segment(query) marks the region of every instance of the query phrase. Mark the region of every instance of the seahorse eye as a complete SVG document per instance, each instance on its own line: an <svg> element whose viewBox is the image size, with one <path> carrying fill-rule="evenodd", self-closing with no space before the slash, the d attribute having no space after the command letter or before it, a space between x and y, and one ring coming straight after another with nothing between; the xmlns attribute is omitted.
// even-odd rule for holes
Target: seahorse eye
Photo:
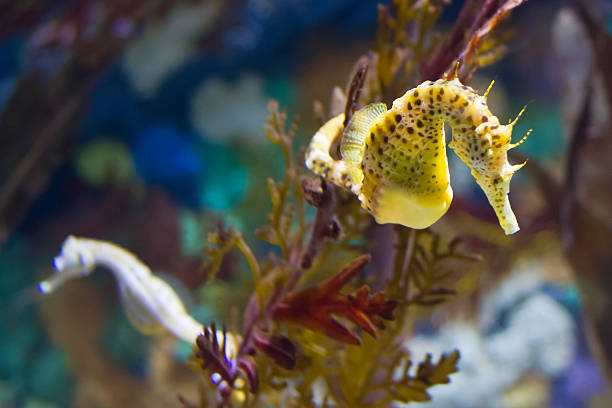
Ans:
<svg viewBox="0 0 612 408"><path fill-rule="evenodd" d="M507 125L494 125L482 130L486 134L483 136L492 142L493 146L498 148L502 147L506 147L510 143L512 135L512 127Z"/></svg>

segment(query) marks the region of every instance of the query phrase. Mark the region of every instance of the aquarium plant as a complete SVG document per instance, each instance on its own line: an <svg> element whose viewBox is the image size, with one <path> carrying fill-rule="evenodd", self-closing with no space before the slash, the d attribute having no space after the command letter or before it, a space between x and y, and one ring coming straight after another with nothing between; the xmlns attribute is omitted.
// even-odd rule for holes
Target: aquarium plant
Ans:
<svg viewBox="0 0 612 408"><path fill-rule="evenodd" d="M378 5L378 30L372 46L347 73L348 87L332 89L328 107L319 101L313 105L321 126L307 146L296 145L298 119L290 120L275 100L270 102L264 130L285 166L281 179L260 180L261 191L267 191L271 207L266 224L263 220L255 236L269 245L269 255L258 254L239 230L220 220L215 230L209 232L200 273L213 283L228 254L239 250L251 270L252 290L240 320L199 322L189 314L176 292L129 251L108 242L69 236L54 261L56 273L38 286L46 296L67 280L91 273L97 265L110 269L116 279L124 311L137 329L148 334L167 331L192 345L193 376L202 376L199 401L178 397L183 406L385 407L430 400L429 388L450 382L460 360L460 350L449 350L437 358L428 355L421 361L414 361L405 343L413 333L417 314L425 313L457 296L462 280L478 266L479 254L465 245L461 238L427 229L446 213L452 199L442 122L450 123L453 133L450 145L469 166L477 184L483 189L507 235L519 231L508 197L511 176L525 163L510 164L506 152L526 139L512 140L512 129L522 111L506 125L487 108L490 87L481 93L466 85L478 68L494 63L503 56L509 31L496 28L523 0L467 0L453 26L441 33L435 24L449 0L393 0L390 5ZM388 260L368 266L373 257Z"/></svg>

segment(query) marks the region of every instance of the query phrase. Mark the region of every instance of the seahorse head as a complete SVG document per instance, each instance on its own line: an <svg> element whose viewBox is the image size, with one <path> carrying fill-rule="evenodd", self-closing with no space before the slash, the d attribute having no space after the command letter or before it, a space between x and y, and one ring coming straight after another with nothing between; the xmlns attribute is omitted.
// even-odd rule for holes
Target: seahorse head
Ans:
<svg viewBox="0 0 612 408"><path fill-rule="evenodd" d="M503 125L482 123L475 130L480 141L487 141L489 145L482 159L471 160L470 166L473 176L487 197L489 202L494 209L501 226L506 234L513 234L519 230L515 215L511 208L508 196L511 178L515 172L525 165L524 163L514 165L509 163L507 155L508 150L522 143L524 139L512 145L511 140L514 123Z"/></svg>
<svg viewBox="0 0 612 408"><path fill-rule="evenodd" d="M95 266L93 258L89 252L82 250L80 242L75 236L68 236L63 244L60 252L53 260L53 265L55 272L51 277L39 283L38 288L41 293L50 293L65 282L72 279L90 274L93 270Z"/></svg>

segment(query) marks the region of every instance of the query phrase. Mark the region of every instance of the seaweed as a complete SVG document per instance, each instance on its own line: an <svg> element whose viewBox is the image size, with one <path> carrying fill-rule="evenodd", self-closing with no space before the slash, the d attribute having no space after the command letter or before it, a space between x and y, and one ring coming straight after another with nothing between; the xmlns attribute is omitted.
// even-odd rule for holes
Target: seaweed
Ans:
<svg viewBox="0 0 612 408"><path fill-rule="evenodd" d="M416 310L428 311L453 299L459 291L455 283L469 271L468 265L480 258L461 249L461 241L430 230L417 231L397 226L377 226L348 194L323 179L304 172L303 149L296 149L297 120L290 121L275 101L271 101L265 131L270 141L280 148L285 163L282 180L268 179L266 183L271 205L267 224L257 231L257 237L275 248L266 256L259 255L238 230L218 224L217 231L208 235L210 246L205 249L206 260L200 268L213 280L229 253L237 248L246 259L252 275L253 287L240 327L218 329L217 322L210 322L195 340L192 362L205 376L198 404L179 396L183 406L286 406L355 407L380 406L429 400L428 388L450 382L449 376L458 371L459 351L451 351L434 360L430 354L414 365L404 344L412 332ZM391 7L378 6L379 24L373 51L356 62L346 95L335 89L330 110L344 110L347 118L362 105L392 98L421 81L456 74L466 82L478 67L498 59L502 54L505 37L490 33L500 20L524 1L466 0L455 27L447 34L435 33L434 26L447 0L394 0ZM369 260L377 256L390 260L388 268ZM374 235L393 244L374 247ZM325 120L323 104L317 103L317 116ZM314 220L308 221L307 205L315 208Z"/></svg>
<svg viewBox="0 0 612 408"><path fill-rule="evenodd" d="M525 0L469 0L464 3L453 29L444 34L435 31L435 24L443 9L451 1L445 0L419 1L394 0L392 3L393 13L387 5L378 5L379 22L375 45L371 62L376 65L375 81L371 83L373 89L366 93L369 99L389 101L394 99L410 84L416 84L418 78L422 81L439 79L445 74L452 78L457 67L459 77L465 84L479 67L492 64L503 56L506 50L504 42L509 39L509 32L498 32L493 30L511 10L522 4Z"/></svg>
<svg viewBox="0 0 612 408"><path fill-rule="evenodd" d="M281 403L285 406L388 406L395 402L428 401L428 387L449 382L449 376L457 371L459 350L444 354L435 362L430 354L414 367L404 343L415 320L410 311L416 308L429 308L445 303L457 294L454 285L466 269L464 264L478 261L480 257L460 251L460 239L447 240L435 232L373 226L346 193L322 179L302 174L303 149L294 154L297 120L288 124L286 115L272 100L265 129L269 139L281 149L285 164L283 180L268 179L267 184L272 210L268 216L268 224L257 231L257 237L279 248L259 262L239 232L221 229L208 237L215 246L205 251L209 258L204 267L213 275L232 247L237 247L247 259L253 276L254 290L245 311L241 334L236 339L237 353L224 353L226 334L220 344L216 339L214 322L196 339L195 355L213 381L206 386L215 389L214 405L229 406L237 403L252 407ZM523 1L467 1L455 28L445 36L432 34L434 24L447 1L407 1L395 0L392 7L379 6L379 26L375 45L371 54L360 58L354 68L346 95L335 89L331 110L339 110L338 101L343 101L346 119L361 105L395 96L407 85L421 79L434 79L453 70L466 81L479 66L497 59L502 55L504 36L493 37L489 33L505 15ZM361 252L369 248L372 230L377 228L393 237L394 245L381 250L393 259L391 271L364 271L372 255ZM305 211L307 203L316 209L314 220L308 224ZM315 103L315 114L322 122L325 118L323 103ZM316 278L333 270L341 263L349 264L327 279ZM201 401L202 407L213 401L210 397ZM248 393L242 386L244 379L249 384ZM355 245L354 240L361 240L365 244Z"/></svg>
<svg viewBox="0 0 612 408"><path fill-rule="evenodd" d="M357 280L371 256L367 254L359 256L331 278L302 289L306 280L303 276L315 274L314 269L330 270L325 261L334 246L334 255L351 253L339 219L333 213L344 213L342 207L357 209L339 198L342 193L323 180L299 175L298 170L301 166L291 152L295 124L287 128L285 115L278 112L276 103L271 103L267 129L271 140L281 145L286 161L285 178L281 181L268 180L272 208L268 225L258 232L259 237L278 246L278 255L272 254L264 261L258 261L240 234L232 229L221 229L208 237L215 246L205 251L209 258L204 267L214 272L232 247L237 247L247 258L253 276L254 290L244 315L244 325L235 356L224 352L225 340L217 341L215 323L211 324L196 341L195 355L209 376L221 378L217 392L217 403L221 406L229 403L236 391L244 393L241 389L230 390L242 377L248 382L250 394L244 396L246 406L255 406L279 398L291 398L273 385L278 381L291 381L300 395L293 403L298 406L311 397L311 388L317 378L323 378L330 394L326 401L347 406L364 406L370 404L371 394L385 393L384 400L413 401L427 400L427 387L448 381L446 377L456 370L457 352L444 356L434 365L429 358L420 364L415 374L411 375L407 366L401 379L392 379L396 362L409 357L400 342L409 323L406 309L410 306L435 306L453 296L456 292L448 285L448 278L457 272L442 265L448 258L473 261L474 257L458 253L459 241L450 242L447 250L440 250L440 237L432 232L420 232L398 228L399 245L395 262L396 272L383 290L373 292L368 284L362 284L350 294L342 294L341 290ZM316 207L315 219L309 227L303 215L306 202ZM384 372L390 382L388 387L375 380ZM416 288L408 298L408 286ZM369 364L357 356L367 357ZM350 366L360 361L357 368Z"/></svg>
<svg viewBox="0 0 612 408"><path fill-rule="evenodd" d="M373 291L367 283L355 289L352 295L340 294L342 288L365 278L362 270L371 257L367 254L356 257L336 275L305 289L300 289L306 277L316 275L317 270L330 271L331 257L349 257L353 249L347 236L367 239L370 223L355 222L360 211L345 193L323 180L300 175L302 159L292 156L296 121L287 127L285 114L278 111L278 103L270 102L270 115L265 128L270 140L281 147L285 161L284 180L267 182L272 208L267 225L258 231L257 236L279 248L279 256L271 254L265 262L250 261L255 289L245 312L244 324L235 366L239 368L241 359L249 357L248 367L226 376L229 386L241 372L248 379L258 378L258 392L246 395L245 406L258 406L280 401L286 406L389 406L392 402L428 401L428 387L449 382L448 376L457 371L458 351L443 355L435 363L429 355L413 371L409 352L402 345L411 327L410 308L431 307L444 303L457 293L452 284L460 274L461 264L446 265L446 261L477 262L478 257L459 251L460 239L451 240L442 251L443 238L434 232L378 227L395 236L395 247L383 249L393 260L392 272L376 271L379 290ZM523 1L467 1L454 30L443 38L430 33L446 1L393 1L393 9L379 5L379 27L373 54L358 59L345 96L335 93L336 100L343 100L346 119L362 104L396 96L411 80L436 78L460 64L457 74L467 80L477 67L500 56L501 40L487 36L501 18ZM198 355L215 354L215 347L198 339ZM317 209L314 220L309 227L305 219L305 201ZM218 265L225 250L215 250L210 265ZM324 117L322 103L314 105L318 117ZM240 241L240 249L249 259L251 251ZM218 405L229 404L229 399L220 398ZM228 242L216 234L213 241ZM484 38L490 43L481 47ZM403 364L401 375L396 370Z"/></svg>
<svg viewBox="0 0 612 408"><path fill-rule="evenodd" d="M213 362L218 360L219 344L201 338L211 337L207 328L197 341L196 355L201 359L212 358L209 376L221 375L223 387L217 390L216 403L220 406L229 405L233 393L226 390L243 377L249 382L251 393L243 395L245 406L259 406L282 400L286 406L329 405L358 407L373 405L385 406L394 402L425 401L429 399L427 388L450 381L447 376L457 371L458 350L444 355L434 364L430 355L413 370L409 351L402 346L413 323L408 311L415 307L433 307L448 301L457 293L452 284L461 276L461 262L477 261L478 257L459 251L460 239L447 242L435 232L381 227L395 235L395 247L383 248L394 258L392 272L376 271L379 290L372 290L367 283L355 288L352 295L342 295L340 290L351 282L366 279L363 269L371 257L368 253L354 258L350 237L368 240L371 222L356 222L361 212L345 193L322 179L301 175L302 149L295 158L293 145L296 129L296 120L287 126L286 114L279 112L277 102L269 104L270 113L265 129L271 141L280 146L285 162L284 178L279 181L268 179L267 184L273 211L268 216L269 224L256 232L259 238L279 248L260 263L252 257L253 252L235 231L214 233L210 240L218 246L205 252L212 258L205 264L214 270L232 246L237 246L249 261L255 288L245 312L242 332L235 356L225 355L222 361L234 361L226 369ZM393 88L391 79L406 71L393 58L387 46L390 37L399 36L402 31L390 29L401 25L382 7L380 27L375 57L362 57L356 65L345 100L344 110L348 116L362 103L381 98ZM332 254L336 258L354 259L331 278L301 290L302 284L321 270L329 272ZM402 2L397 9L403 19L424 17ZM474 32L482 38L499 19L500 13L482 22L483 28ZM314 219L309 225L305 218L305 203L317 208ZM412 47L422 59L429 55L420 42ZM465 44L471 55L478 53L477 46ZM396 373L401 361L404 368L400 377ZM317 402L314 389L322 396ZM415 3L416 11L423 4Z"/></svg>

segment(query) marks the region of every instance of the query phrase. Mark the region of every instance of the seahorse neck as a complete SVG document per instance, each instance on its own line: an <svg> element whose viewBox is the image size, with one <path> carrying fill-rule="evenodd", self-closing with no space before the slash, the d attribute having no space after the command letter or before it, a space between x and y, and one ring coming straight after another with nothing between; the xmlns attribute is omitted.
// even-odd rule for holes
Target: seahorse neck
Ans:
<svg viewBox="0 0 612 408"><path fill-rule="evenodd" d="M498 145L495 150L499 150L506 142L499 139L495 141L491 139L491 131L502 128L497 117L491 113L487 105L485 96L481 96L471 88L462 84L458 80L446 81L442 79L435 82L426 82L416 88L407 99L413 103L414 116L418 115L425 124L424 127L437 137L444 138L443 123L447 123L452 131L452 138L449 145L462 160L474 171L486 173L495 173L499 172L504 161L491 157L492 145Z"/></svg>
<svg viewBox="0 0 612 408"><path fill-rule="evenodd" d="M118 282L122 283L129 279L137 278L140 279L151 274L150 270L143 265L135 256L117 246L111 244L106 242L93 239L86 239L80 238L80 244L82 247L82 254L90 258L90 262L93 262L92 267L101 266L109 270L116 278Z"/></svg>
<svg viewBox="0 0 612 408"><path fill-rule="evenodd" d="M474 89L460 83L457 79L450 81L442 79L433 82L427 81L407 93L413 101L412 106L413 115L420 116L421 120L426 121L428 126L442 126L442 123L447 123L452 130L454 139L458 136L465 136L473 133L478 126L489 121L498 123L497 119L490 111L487 105L485 97L478 95Z"/></svg>
<svg viewBox="0 0 612 408"><path fill-rule="evenodd" d="M80 238L79 243L79 250L81 261L89 271L98 266L106 267L114 276L119 286L126 310L136 314L143 320L157 320L169 331L174 335L188 342L192 342L201 331L201 324L194 319L186 312L181 300L167 284L151 273L150 269L136 257L127 251L113 244L97 240Z"/></svg>

